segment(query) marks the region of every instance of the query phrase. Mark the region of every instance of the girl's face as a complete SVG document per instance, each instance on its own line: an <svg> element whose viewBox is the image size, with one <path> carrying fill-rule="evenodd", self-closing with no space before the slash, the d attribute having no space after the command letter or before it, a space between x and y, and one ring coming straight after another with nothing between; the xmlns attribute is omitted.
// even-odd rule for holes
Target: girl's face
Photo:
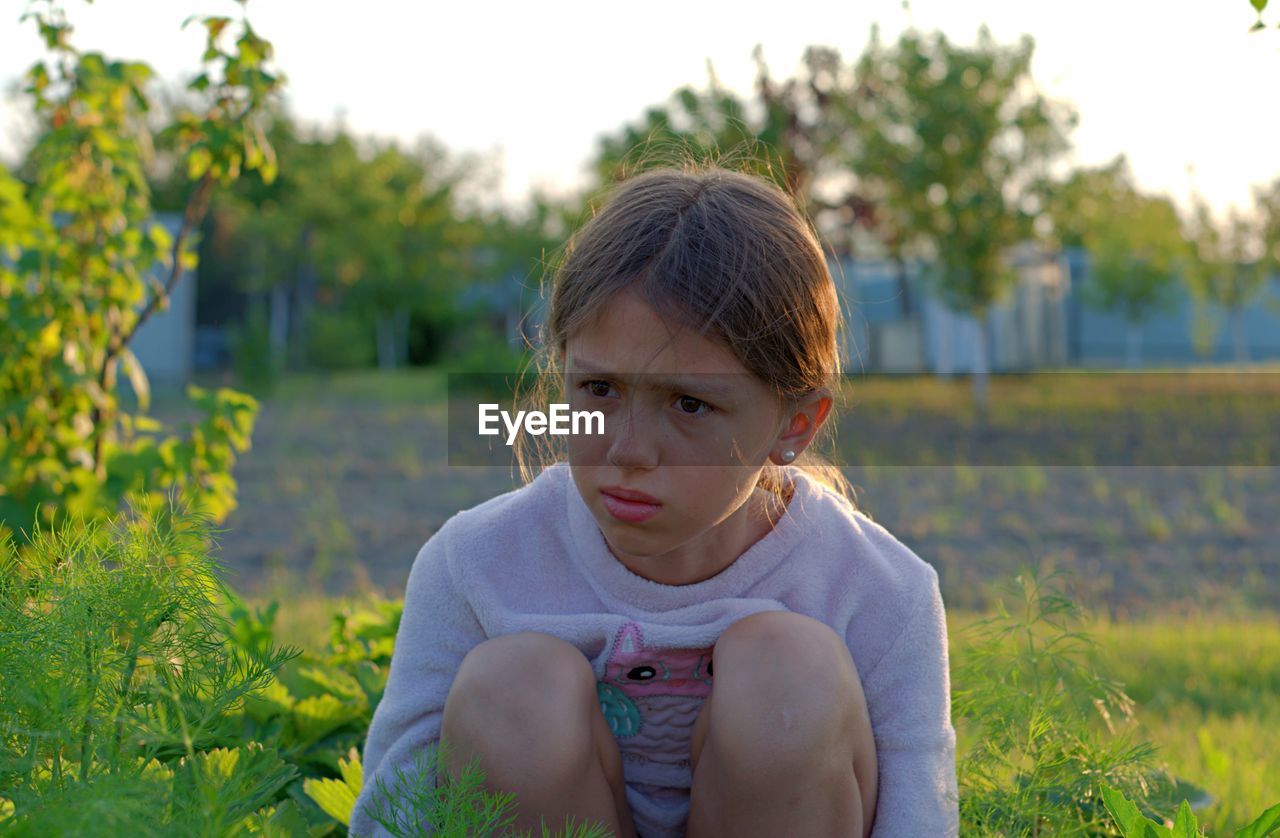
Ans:
<svg viewBox="0 0 1280 838"><path fill-rule="evenodd" d="M674 332L635 292L625 291L610 301L593 323L566 341L564 399L573 411L601 411L605 433L568 436L569 463L575 483L615 556L637 574L665 584L687 584L715 576L773 526L765 507L769 494L755 485L769 457L780 464L783 449L801 450L825 418L831 399L819 410L797 410L785 416L780 401L723 346L685 329ZM610 493L642 492L655 503L626 503Z"/></svg>

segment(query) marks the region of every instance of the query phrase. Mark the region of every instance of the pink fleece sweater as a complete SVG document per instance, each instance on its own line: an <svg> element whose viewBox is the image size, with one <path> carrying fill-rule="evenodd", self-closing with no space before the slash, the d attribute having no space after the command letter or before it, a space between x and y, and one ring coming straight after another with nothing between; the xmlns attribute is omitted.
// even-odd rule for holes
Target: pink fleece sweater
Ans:
<svg viewBox="0 0 1280 838"><path fill-rule="evenodd" d="M350 824L353 835L387 835L365 812L379 779L392 786L396 766L408 771L416 753L438 743L444 703L466 652L490 637L535 630L562 638L581 650L596 672L598 699L622 754L629 803L641 838L684 835L692 779L688 757L690 730L713 680L706 670L716 638L733 622L755 612L780 610L804 614L826 623L846 640L866 695L879 763L879 789L873 838L958 835L954 728L951 722L946 622L936 571L879 525L797 467L786 468L797 489L779 523L717 576L694 584L669 586L636 575L612 555L565 462L546 468L533 482L454 515L424 544L411 569L386 691L373 717L363 755L365 781Z"/></svg>

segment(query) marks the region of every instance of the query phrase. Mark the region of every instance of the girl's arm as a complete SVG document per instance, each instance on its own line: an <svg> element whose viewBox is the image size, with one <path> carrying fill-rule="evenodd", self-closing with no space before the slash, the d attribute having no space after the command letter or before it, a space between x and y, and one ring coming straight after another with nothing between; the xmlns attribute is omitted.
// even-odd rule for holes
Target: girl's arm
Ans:
<svg viewBox="0 0 1280 838"><path fill-rule="evenodd" d="M878 799L872 838L908 835L957 836L959 829L954 730L950 711L950 684L945 614L936 571L929 565L929 585L887 652L862 680L876 744L879 773Z"/></svg>
<svg viewBox="0 0 1280 838"><path fill-rule="evenodd" d="M375 796L379 779L389 789L395 787L397 767L408 775L423 750L438 743L444 704L454 678L467 652L486 639L481 626L458 586L452 571L453 552L449 549L449 521L422 546L410 571L385 692L374 713L363 753L363 786L353 810L349 832L356 836L387 835L382 826L375 822L365 808ZM420 781L434 785L435 777L426 775Z"/></svg>

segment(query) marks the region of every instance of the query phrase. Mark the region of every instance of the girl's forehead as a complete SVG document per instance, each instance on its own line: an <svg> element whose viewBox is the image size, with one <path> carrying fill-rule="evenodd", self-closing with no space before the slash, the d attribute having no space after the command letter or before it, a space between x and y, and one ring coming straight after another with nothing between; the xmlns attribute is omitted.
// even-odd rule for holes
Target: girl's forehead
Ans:
<svg viewBox="0 0 1280 838"><path fill-rule="evenodd" d="M569 339L566 345L565 367L568 372L670 374L736 376L749 374L739 361L724 347L687 329L670 336L664 332L650 332L639 334L603 331L581 333Z"/></svg>
<svg viewBox="0 0 1280 838"><path fill-rule="evenodd" d="M681 324L662 317L634 292L624 291L617 295L599 311L595 317L566 340L566 369L593 372L627 372L733 374L747 374L747 370L726 346Z"/></svg>

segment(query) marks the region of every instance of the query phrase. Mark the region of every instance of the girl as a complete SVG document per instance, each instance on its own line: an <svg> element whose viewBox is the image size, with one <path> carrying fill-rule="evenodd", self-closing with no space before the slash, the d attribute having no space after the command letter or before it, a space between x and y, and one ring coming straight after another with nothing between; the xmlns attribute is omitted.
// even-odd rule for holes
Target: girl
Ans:
<svg viewBox="0 0 1280 838"><path fill-rule="evenodd" d="M834 467L801 456L829 415L840 366L838 296L814 231L784 191L756 176L710 167L653 170L622 182L605 205L570 241L554 279L544 343L545 362L572 408L601 411L605 432L568 437L568 462L551 463L525 485L455 515L422 547L410 573L386 692L373 717L364 753L365 779L350 826L355 835L380 831L367 812L378 779L387 783L443 738L451 777L476 756L489 788L515 794L518 830L596 820L619 836L945 836L959 833L944 607L935 570L854 506L851 489Z"/></svg>

